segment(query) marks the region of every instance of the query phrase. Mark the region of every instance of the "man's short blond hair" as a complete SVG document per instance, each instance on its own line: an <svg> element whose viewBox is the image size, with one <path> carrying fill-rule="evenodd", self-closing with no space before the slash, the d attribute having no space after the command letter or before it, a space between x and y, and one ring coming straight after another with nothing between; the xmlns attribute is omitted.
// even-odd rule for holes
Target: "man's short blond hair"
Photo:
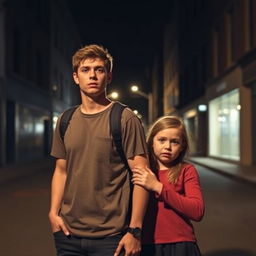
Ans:
<svg viewBox="0 0 256 256"><path fill-rule="evenodd" d="M105 65L106 68L108 72L112 72L113 64L113 58L106 48L103 48L102 46L94 44L90 45L88 45L81 48L73 55L72 60L73 71L76 72L77 72L79 65L86 59L90 58L92 59L99 58L104 61Z"/></svg>

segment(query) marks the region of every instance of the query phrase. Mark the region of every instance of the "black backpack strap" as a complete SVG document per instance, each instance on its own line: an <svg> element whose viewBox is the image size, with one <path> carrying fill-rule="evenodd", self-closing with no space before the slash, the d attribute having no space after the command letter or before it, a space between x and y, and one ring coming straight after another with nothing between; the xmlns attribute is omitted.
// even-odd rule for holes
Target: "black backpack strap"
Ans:
<svg viewBox="0 0 256 256"><path fill-rule="evenodd" d="M69 124L70 121L74 112L78 107L79 106L74 106L68 109L64 112L63 113L60 120L60 127L59 125L61 139L64 140L65 133Z"/></svg>
<svg viewBox="0 0 256 256"><path fill-rule="evenodd" d="M130 170L127 159L124 152L122 144L122 138L121 119L123 110L127 107L126 105L122 104L119 102L115 102L112 107L110 114L110 129L113 139L115 145L118 153L119 153L120 156L127 169Z"/></svg>

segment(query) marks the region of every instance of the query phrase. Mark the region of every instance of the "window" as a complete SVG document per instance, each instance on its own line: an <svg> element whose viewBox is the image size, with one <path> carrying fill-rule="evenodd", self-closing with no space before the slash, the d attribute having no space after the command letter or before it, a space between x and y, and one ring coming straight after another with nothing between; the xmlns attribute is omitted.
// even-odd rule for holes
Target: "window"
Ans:
<svg viewBox="0 0 256 256"><path fill-rule="evenodd" d="M240 120L239 89L234 90L211 101L210 100L209 107L209 155L212 156L219 157L232 160L240 160L240 137L239 133L240 129Z"/></svg>

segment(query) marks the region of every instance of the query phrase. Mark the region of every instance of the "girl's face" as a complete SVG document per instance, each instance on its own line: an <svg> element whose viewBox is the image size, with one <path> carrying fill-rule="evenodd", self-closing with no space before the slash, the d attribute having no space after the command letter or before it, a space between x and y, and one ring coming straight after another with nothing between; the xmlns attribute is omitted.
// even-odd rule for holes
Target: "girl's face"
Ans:
<svg viewBox="0 0 256 256"><path fill-rule="evenodd" d="M169 167L170 167L171 163L178 157L183 148L182 143L182 134L180 129L176 128L169 128L160 131L154 136L153 141L153 151L160 169L165 169Z"/></svg>

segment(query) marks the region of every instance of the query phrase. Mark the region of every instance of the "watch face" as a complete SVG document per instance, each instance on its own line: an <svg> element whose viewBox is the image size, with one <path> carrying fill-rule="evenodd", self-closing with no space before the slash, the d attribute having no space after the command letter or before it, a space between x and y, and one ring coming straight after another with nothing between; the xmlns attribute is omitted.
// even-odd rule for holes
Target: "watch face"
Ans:
<svg viewBox="0 0 256 256"><path fill-rule="evenodd" d="M141 229L139 228L135 228L134 231L134 237L139 238L141 237Z"/></svg>
<svg viewBox="0 0 256 256"><path fill-rule="evenodd" d="M139 228L128 228L128 232L131 233L134 237L139 239L140 237L141 239L141 229Z"/></svg>

